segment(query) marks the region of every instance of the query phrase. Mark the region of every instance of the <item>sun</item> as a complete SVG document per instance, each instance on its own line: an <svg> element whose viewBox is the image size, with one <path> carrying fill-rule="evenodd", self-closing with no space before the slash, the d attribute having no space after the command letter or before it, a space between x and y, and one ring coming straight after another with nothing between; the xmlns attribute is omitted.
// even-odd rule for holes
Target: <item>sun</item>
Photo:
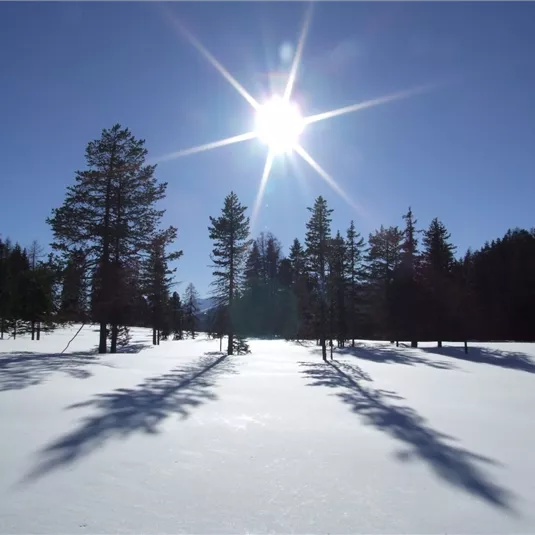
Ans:
<svg viewBox="0 0 535 535"><path fill-rule="evenodd" d="M257 109L255 125L255 132L259 140L266 144L270 149L276 153L284 153L292 151L298 144L299 138L305 127L305 122L297 105L277 95L271 98Z"/></svg>
<svg viewBox="0 0 535 535"><path fill-rule="evenodd" d="M274 162L277 156L286 154L299 156L343 199L357 212L362 213L362 209L320 165L305 149L299 139L306 126L319 122L421 94L435 88L438 84L429 84L348 105L328 111L302 117L299 107L291 100L305 43L309 30L314 2L308 5L282 95L275 94L264 103L260 102L249 93L192 33L174 15L169 18L176 27L209 63L245 100L254 110L254 129L250 131L164 155L155 162L169 160L251 140L257 139L267 145L268 149L251 216L251 226L253 226L258 214Z"/></svg>

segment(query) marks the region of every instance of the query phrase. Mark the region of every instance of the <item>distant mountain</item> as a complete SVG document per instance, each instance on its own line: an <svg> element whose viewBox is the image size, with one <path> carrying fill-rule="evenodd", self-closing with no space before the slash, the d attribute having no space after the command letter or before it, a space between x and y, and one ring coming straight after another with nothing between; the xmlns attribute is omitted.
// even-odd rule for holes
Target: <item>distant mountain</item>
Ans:
<svg viewBox="0 0 535 535"><path fill-rule="evenodd" d="M200 298L198 301L198 313L201 314L215 307L215 298L211 297L206 297L208 298Z"/></svg>

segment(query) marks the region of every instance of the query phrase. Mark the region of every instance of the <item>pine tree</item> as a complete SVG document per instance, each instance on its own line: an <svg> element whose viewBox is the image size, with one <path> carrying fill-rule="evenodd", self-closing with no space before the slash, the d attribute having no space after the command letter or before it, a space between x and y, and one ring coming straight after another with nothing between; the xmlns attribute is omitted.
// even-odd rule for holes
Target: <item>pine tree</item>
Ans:
<svg viewBox="0 0 535 535"><path fill-rule="evenodd" d="M307 230L305 239L307 264L308 271L312 276L316 284L317 294L317 299L319 307L319 314L317 326L318 330L323 359L327 360L326 345L326 312L327 302L326 271L329 242L331 236L330 233L331 214L333 210L328 208L327 203L323 197L319 196L315 201L314 206L308 208L312 215L306 226Z"/></svg>
<svg viewBox="0 0 535 535"><path fill-rule="evenodd" d="M449 293L452 287L452 270L454 262L454 253L456 249L450 241L451 236L442 222L434 218L426 231L423 238L424 250L422 256L425 282L428 293L428 308L429 328L431 336L438 341L438 346L441 347L444 334L448 332L448 323L452 310L452 306Z"/></svg>
<svg viewBox="0 0 535 535"><path fill-rule="evenodd" d="M277 334L277 327L279 316L278 306L279 288L278 274L281 257L281 246L279 240L272 234L268 232L265 253L265 290L266 320L265 329L267 334L272 335Z"/></svg>
<svg viewBox="0 0 535 535"><path fill-rule="evenodd" d="M401 244L403 235L397 226L386 228L381 225L380 229L369 235L369 246L366 260L367 264L367 296L372 305L371 313L375 325L374 330L374 336L381 338L387 338L391 339L395 329L392 306L392 284L395 271L401 262Z"/></svg>
<svg viewBox="0 0 535 535"><path fill-rule="evenodd" d="M347 332L346 293L347 286L346 273L346 263L347 253L344 240L338 230L336 235L330 242L328 253L328 290L330 305L329 316L330 314L330 344L332 348L332 337L336 337L338 347L344 347Z"/></svg>
<svg viewBox="0 0 535 535"><path fill-rule="evenodd" d="M194 339L196 334L196 328L198 320L197 318L198 312L199 295L194 285L191 282L186 288L183 296L184 308L184 327L186 331L188 331L192 339Z"/></svg>
<svg viewBox="0 0 535 535"><path fill-rule="evenodd" d="M174 340L183 340L183 312L182 305L179 294L175 291L172 295L169 306L171 317L171 331L172 331Z"/></svg>
<svg viewBox="0 0 535 535"><path fill-rule="evenodd" d="M233 353L231 354L237 354L237 355L250 353L250 349L248 344L246 338L240 335L236 335L233 342Z"/></svg>
<svg viewBox="0 0 535 535"><path fill-rule="evenodd" d="M17 335L22 335L30 330L28 321L29 311L29 302L31 294L30 279L30 264L26 249L21 248L18 242L11 250L7 260L7 264L8 284L10 288L10 300L7 325L8 329L11 330L13 338L16 339Z"/></svg>
<svg viewBox="0 0 535 535"><path fill-rule="evenodd" d="M156 166L145 165L147 151L142 140L138 140L126 129L117 124L110 129L103 130L100 138L89 143L86 150L87 170L77 172L74 185L68 187L64 203L60 208L54 209L48 221L54 234L54 248L68 256L75 248L83 251L89 269L93 271L92 309L100 326L99 353L105 353L107 349L106 339L107 323L112 325L112 337L116 339L119 325L124 319L120 317L119 311L125 308L121 300L124 295L121 278L130 260L148 249L154 238L164 211L155 209L155 204L164 197L167 184L163 183L158 184L154 175ZM112 340L112 352L115 344Z"/></svg>
<svg viewBox="0 0 535 535"><path fill-rule="evenodd" d="M253 241L245 262L244 277L244 294L238 305L235 308L235 316L242 327L244 331L254 336L260 336L265 335L266 321L264 297L265 299L264 261L259 248L260 238Z"/></svg>
<svg viewBox="0 0 535 535"><path fill-rule="evenodd" d="M244 215L246 207L241 205L236 194L232 192L225 198L221 216L215 218L210 216L209 236L214 242L211 258L214 269L213 291L217 301L218 308L223 307L226 317L226 331L228 335L228 345L227 354L232 355L234 348L234 337L236 330L233 319L233 307L243 276L243 268L249 244L248 238L249 232L249 218Z"/></svg>
<svg viewBox="0 0 535 535"><path fill-rule="evenodd" d="M268 233L265 252L265 276L268 283L272 286L277 279L281 255L281 246L279 241L272 233ZM271 288L272 292L273 288Z"/></svg>
<svg viewBox="0 0 535 535"><path fill-rule="evenodd" d="M363 265L365 244L363 239L360 234L356 232L355 226L352 220L347 231L346 244L346 268L347 290L348 314L348 321L352 342L352 347L355 347L355 338L357 319L357 303L359 299L359 288L362 282L363 274L364 270Z"/></svg>
<svg viewBox="0 0 535 535"><path fill-rule="evenodd" d="M158 345L160 340L161 331L166 329L168 316L167 311L167 307L169 300L170 286L172 281L171 276L177 269L169 267L169 262L178 260L182 255L182 251L167 252L166 249L176 238L176 230L172 227L166 231L160 233L154 237L149 249L149 255L145 264L145 287L147 292L149 305L152 315L153 341L153 345Z"/></svg>
<svg viewBox="0 0 535 535"><path fill-rule="evenodd" d="M35 247L35 241L29 257L30 261L30 269L27 275L27 300L25 312L25 319L29 322L32 340L36 339L40 340L41 325L44 321L46 329L50 330L54 328L51 318L54 311L54 299L53 290L55 282L57 270L51 258L46 262L39 261Z"/></svg>
<svg viewBox="0 0 535 535"><path fill-rule="evenodd" d="M245 289L250 292L255 293L261 285L263 277L262 260L259 249L258 240L254 240L251 245L251 249L246 259L244 275L244 281Z"/></svg>
<svg viewBox="0 0 535 535"><path fill-rule="evenodd" d="M59 316L62 321L73 322L85 322L87 319L87 308L86 267L85 256L83 251L79 249L73 249L62 271L62 286L60 302Z"/></svg>
<svg viewBox="0 0 535 535"><path fill-rule="evenodd" d="M419 278L419 263L418 242L416 226L417 222L410 207L402 217L405 222L405 228L403 232L403 240L401 244L401 260L394 277L394 306L398 337L398 341L400 331L411 339L411 347L417 347L421 321L420 309L421 305Z"/></svg>
<svg viewBox="0 0 535 535"><path fill-rule="evenodd" d="M4 339L4 334L7 330L8 322L11 316L11 290L9 268L9 258L11 250L11 244L9 240L3 241L0 238L0 339Z"/></svg>
<svg viewBox="0 0 535 535"><path fill-rule="evenodd" d="M296 238L293 242L291 247L288 259L289 259L292 269L294 279L293 281L294 285L297 281L297 279L305 273L306 265L306 255L299 240Z"/></svg>

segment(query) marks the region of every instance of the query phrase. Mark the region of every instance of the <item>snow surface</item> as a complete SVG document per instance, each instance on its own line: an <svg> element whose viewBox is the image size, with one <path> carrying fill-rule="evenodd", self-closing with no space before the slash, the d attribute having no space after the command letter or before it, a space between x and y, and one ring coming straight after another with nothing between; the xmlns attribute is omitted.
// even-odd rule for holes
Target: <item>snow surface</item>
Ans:
<svg viewBox="0 0 535 535"><path fill-rule="evenodd" d="M506 533L535 531L535 426L532 413L535 402L535 344L488 344L471 348L467 358L459 347L413 349L375 342L358 342L356 349L335 353L335 362L324 364L315 344L252 340L250 355L223 358L218 352L220 342L201 339L150 345L150 332L138 328L128 353L99 356L94 352L98 336L93 326L86 326L64 354L59 354L76 331L75 327L44 336L40 343L25 339L0 341L0 533L308 533Z"/></svg>

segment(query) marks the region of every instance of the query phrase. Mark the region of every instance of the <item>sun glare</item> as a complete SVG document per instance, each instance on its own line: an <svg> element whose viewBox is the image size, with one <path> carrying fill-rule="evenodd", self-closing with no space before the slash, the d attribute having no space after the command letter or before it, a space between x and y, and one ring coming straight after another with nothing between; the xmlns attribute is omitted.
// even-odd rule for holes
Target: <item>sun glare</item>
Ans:
<svg viewBox="0 0 535 535"><path fill-rule="evenodd" d="M341 187L300 144L299 138L307 125L406 98L429 91L434 85L423 86L320 113L303 117L298 106L291 100L311 20L313 2L307 8L294 55L288 72L284 90L279 94L273 96L263 104L259 103L230 73L182 23L173 17L170 18L177 28L200 53L251 106L254 110L254 130L172 153L162 157L157 161L168 160L250 140L257 139L264 143L268 148L267 154L251 217L251 226L253 226L261 206L264 193L267 185L274 160L279 154L292 153L301 157L333 190L355 209L361 211L360 207L347 195Z"/></svg>
<svg viewBox="0 0 535 535"><path fill-rule="evenodd" d="M298 143L299 137L304 129L305 123L297 105L279 96L274 96L257 110L256 118L255 131L259 139L269 147L273 151L277 153L290 152Z"/></svg>

